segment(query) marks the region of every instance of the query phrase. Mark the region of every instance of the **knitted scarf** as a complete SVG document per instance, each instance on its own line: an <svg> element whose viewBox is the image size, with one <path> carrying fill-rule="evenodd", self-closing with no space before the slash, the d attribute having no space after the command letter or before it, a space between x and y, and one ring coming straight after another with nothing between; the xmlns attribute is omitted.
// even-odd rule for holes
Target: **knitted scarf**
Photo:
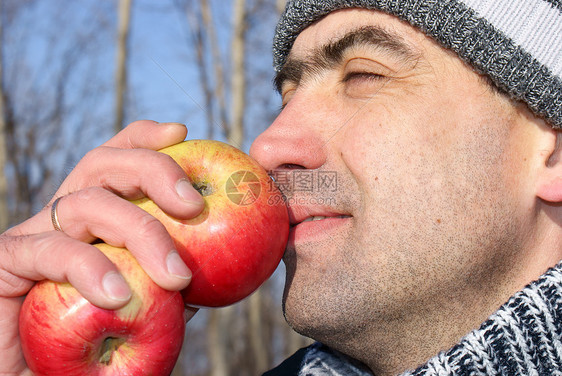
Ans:
<svg viewBox="0 0 562 376"><path fill-rule="evenodd" d="M478 375L487 376L499 375L506 376L547 376L562 375L562 262L516 294L476 330L468 334L455 346L449 350L439 354L417 369L403 373L401 376L474 376ZM344 355L332 350L321 344L317 343L306 349L298 374L300 376L369 376L372 374Z"/></svg>

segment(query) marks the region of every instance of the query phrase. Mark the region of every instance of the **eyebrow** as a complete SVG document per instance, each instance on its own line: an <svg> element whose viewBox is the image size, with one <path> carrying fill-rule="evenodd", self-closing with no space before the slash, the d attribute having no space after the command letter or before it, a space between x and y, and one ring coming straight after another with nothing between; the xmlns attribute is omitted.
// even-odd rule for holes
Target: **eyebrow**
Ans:
<svg viewBox="0 0 562 376"><path fill-rule="evenodd" d="M346 52L353 47L362 46L368 46L379 49L389 54L401 62L412 65L418 61L420 54L414 51L399 35L376 26L366 26L350 31L341 37L330 42L313 50L311 54L305 59L300 59L289 56L284 64L273 80L276 90L281 93L282 85L288 81L298 84L304 76L308 75L332 68L341 63L344 58Z"/></svg>

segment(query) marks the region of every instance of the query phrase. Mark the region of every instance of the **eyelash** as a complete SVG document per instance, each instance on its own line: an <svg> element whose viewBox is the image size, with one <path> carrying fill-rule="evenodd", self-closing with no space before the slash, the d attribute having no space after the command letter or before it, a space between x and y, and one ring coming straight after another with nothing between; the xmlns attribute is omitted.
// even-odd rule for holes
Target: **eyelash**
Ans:
<svg viewBox="0 0 562 376"><path fill-rule="evenodd" d="M348 72L344 77L342 81L346 83L354 79L373 80L377 80L375 81L381 80L387 78L383 75L369 72Z"/></svg>
<svg viewBox="0 0 562 376"><path fill-rule="evenodd" d="M359 71L346 73L342 80L343 83L347 83L352 80L357 79L368 81L381 81L387 79L388 77L380 74L369 72L363 71ZM286 106L286 104L281 104L278 109L279 114Z"/></svg>

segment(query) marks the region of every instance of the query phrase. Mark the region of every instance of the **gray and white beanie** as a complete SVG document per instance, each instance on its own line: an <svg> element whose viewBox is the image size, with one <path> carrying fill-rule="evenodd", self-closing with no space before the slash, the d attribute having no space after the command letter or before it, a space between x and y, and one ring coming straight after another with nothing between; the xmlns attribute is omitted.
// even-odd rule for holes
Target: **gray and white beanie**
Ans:
<svg viewBox="0 0 562 376"><path fill-rule="evenodd" d="M278 24L274 40L274 65L277 72L282 67L298 34L308 26L334 10L357 7L382 11L394 15L418 28L445 47L454 51L478 72L489 76L496 86L517 100L525 102L534 113L549 122L554 128L562 129L562 0L290 0Z"/></svg>

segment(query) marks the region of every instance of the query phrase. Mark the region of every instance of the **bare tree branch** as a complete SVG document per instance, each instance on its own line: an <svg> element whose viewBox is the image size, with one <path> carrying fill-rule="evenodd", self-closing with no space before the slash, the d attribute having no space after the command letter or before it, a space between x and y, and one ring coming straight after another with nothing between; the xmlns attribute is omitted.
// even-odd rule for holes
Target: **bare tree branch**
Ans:
<svg viewBox="0 0 562 376"><path fill-rule="evenodd" d="M3 36L4 22L3 23L4 14L3 10L4 2L0 0L0 232L6 230L9 224L9 209L7 204L8 200L8 188L7 179L5 174L7 162L6 131L6 123L7 119L5 99L4 68Z"/></svg>
<svg viewBox="0 0 562 376"><path fill-rule="evenodd" d="M232 66L232 86L231 84L232 95L231 126L229 130L228 139L229 143L240 148L243 144L244 130L244 117L246 102L246 88L245 65L245 32L247 28L246 19L246 0L235 0L233 12L234 16L233 27L233 32L231 52Z"/></svg>
<svg viewBox="0 0 562 376"><path fill-rule="evenodd" d="M125 94L127 83L127 75L126 68L128 57L128 37L130 30L130 21L132 0L119 0L119 8L118 13L119 17L118 28L116 77L115 75L116 87L115 120L114 127L115 133L119 132L123 126L125 114Z"/></svg>
<svg viewBox="0 0 562 376"><path fill-rule="evenodd" d="M278 13L281 14L283 11L285 7L287 0L276 0L276 5Z"/></svg>
<svg viewBox="0 0 562 376"><path fill-rule="evenodd" d="M226 134L228 134L230 128L227 116L226 97L224 84L226 80L225 79L223 65L223 60L221 57L220 50L213 19L213 14L208 0L200 0L202 17L204 27L208 34L208 38L212 55L212 62L215 78L214 82L215 84L214 96L218 102L219 119L221 127Z"/></svg>

